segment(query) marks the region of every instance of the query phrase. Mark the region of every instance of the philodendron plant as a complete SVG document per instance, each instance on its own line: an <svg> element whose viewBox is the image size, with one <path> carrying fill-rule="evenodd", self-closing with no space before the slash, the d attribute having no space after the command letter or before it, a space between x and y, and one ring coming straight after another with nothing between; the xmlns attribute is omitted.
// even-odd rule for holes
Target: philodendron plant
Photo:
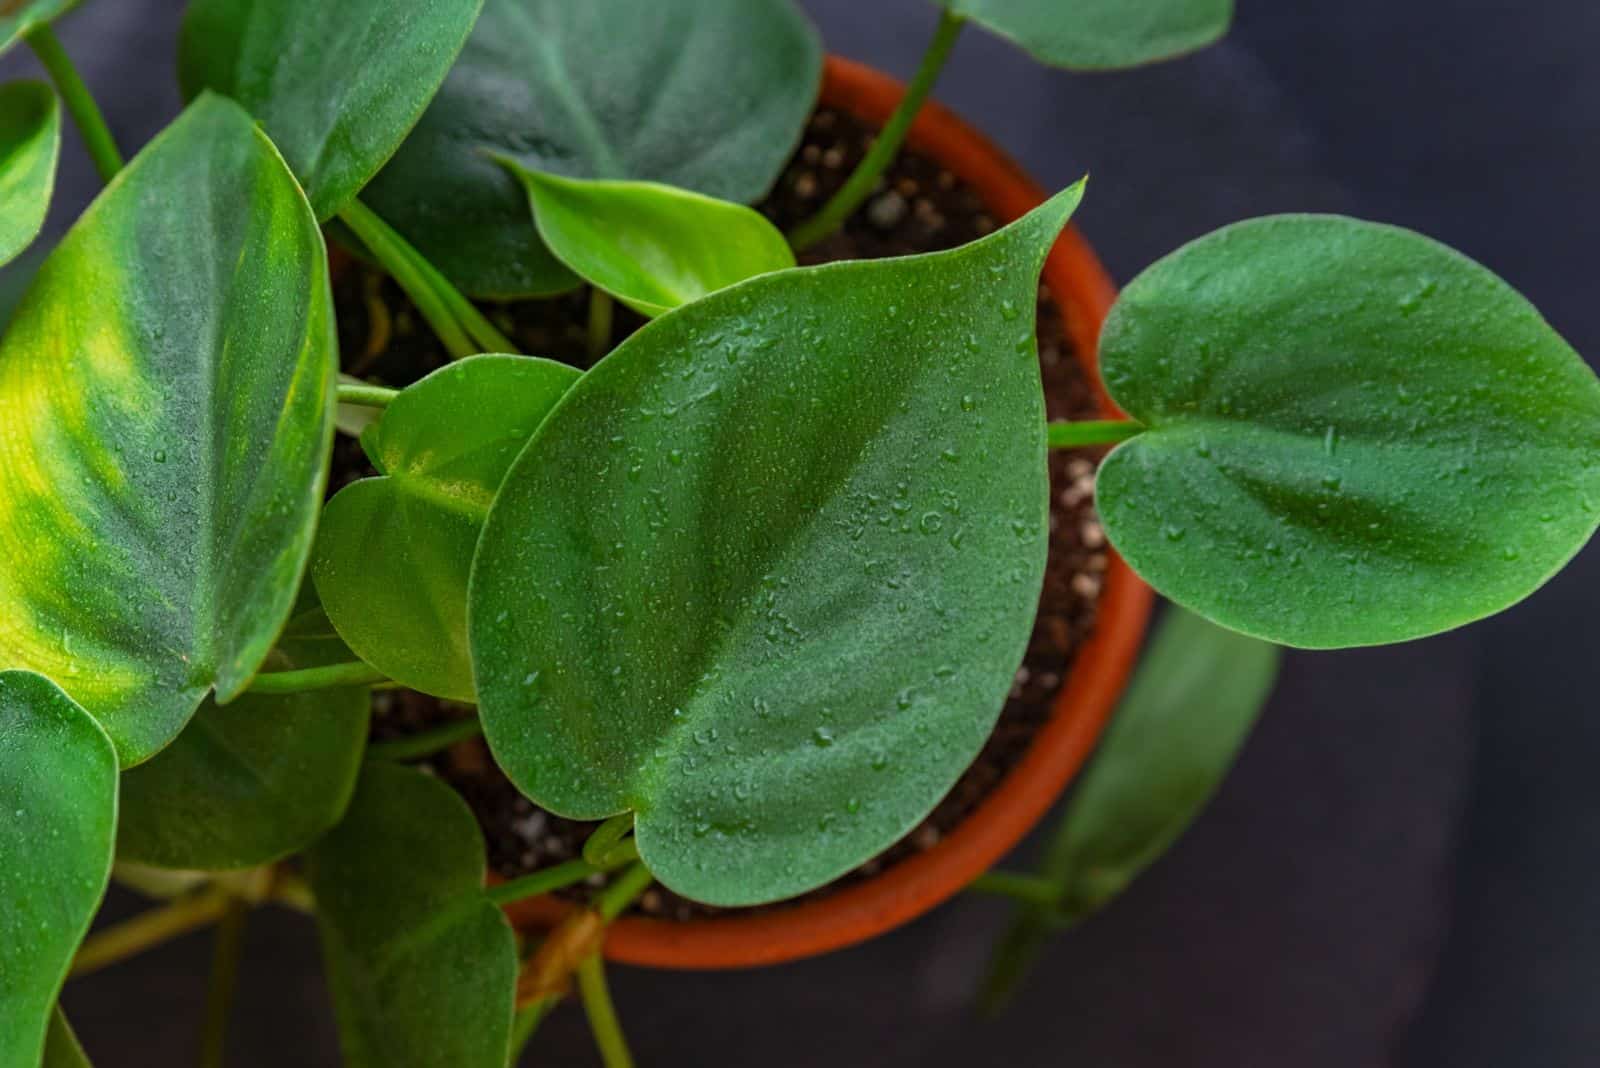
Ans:
<svg viewBox="0 0 1600 1068"><path fill-rule="evenodd" d="M1037 875L990 873L975 886L1025 903L988 986L1002 995L1042 937L1106 902L1178 835L1222 776L1271 687L1278 644L1324 649L1421 638L1488 616L1534 591L1585 543L1600 517L1600 382L1529 304L1481 265L1410 231L1336 216L1284 216L1241 222L1181 248L1130 283L1104 326L1099 367L1126 419L1046 424L1034 332L1040 266L1085 192L1080 181L1005 228L950 252L798 268L794 254L832 232L872 193L966 24L1004 34L1042 61L1073 69L1133 66L1208 44L1226 29L1232 0L951 0L903 104L836 197L788 236L753 210L790 159L816 98L823 56L816 34L788 0L192 0L178 51L186 110L126 165L49 26L71 0L0 2L0 48L28 42L56 82L0 87L0 260L14 257L38 234L52 186L64 103L109 184L44 262L0 346L0 1068L86 1063L55 1003L64 979L206 922L220 924L202 1062L216 1065L247 908L270 901L315 912L347 1062L351 1065L505 1066L575 982L609 1065L629 1062L598 959L606 925L653 882L714 907L760 906L814 890L883 852L929 814L989 736L1027 645L1044 571L1049 527L1048 448L1115 445L1098 469L1097 506L1112 544L1142 577L1176 603ZM484 842L469 809L444 783L404 764L480 731L509 781L550 813L602 823L577 859L486 889ZM340 376L326 236L391 274L456 361L402 389ZM582 286L597 363L586 371L518 351L478 303L544 299ZM476 714L421 734L368 745L373 689L400 687L476 707ZM520 944L497 905L591 884L592 903L539 943ZM168 903L82 941L112 874ZM324 501L336 429L355 432L376 473ZM649 321L612 350L613 299Z"/></svg>

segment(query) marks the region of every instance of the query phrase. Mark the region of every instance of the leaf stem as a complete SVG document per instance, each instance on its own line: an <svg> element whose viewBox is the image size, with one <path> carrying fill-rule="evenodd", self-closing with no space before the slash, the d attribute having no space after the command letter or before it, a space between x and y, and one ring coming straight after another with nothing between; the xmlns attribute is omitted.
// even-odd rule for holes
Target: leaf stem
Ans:
<svg viewBox="0 0 1600 1068"><path fill-rule="evenodd" d="M369 760L408 761L429 757L462 741L481 735L483 731L482 721L474 715L405 737L371 745L366 753Z"/></svg>
<svg viewBox="0 0 1600 1068"><path fill-rule="evenodd" d="M633 1068L633 1060L619 1022L606 980L602 956L596 952L578 964L577 977L580 995L599 1051L606 1068Z"/></svg>
<svg viewBox="0 0 1600 1068"><path fill-rule="evenodd" d="M610 855L612 848L633 831L634 813L629 811L611 817L604 822L591 834L582 847L582 856L589 864L598 866Z"/></svg>
<svg viewBox="0 0 1600 1068"><path fill-rule="evenodd" d="M25 39L49 74L83 139L86 148L103 180L109 182L123 167L124 161L100 109L50 25L40 25L28 33Z"/></svg>
<svg viewBox="0 0 1600 1068"><path fill-rule="evenodd" d="M636 863L596 897L594 905L606 923L613 921L635 901L654 881L653 873L642 863Z"/></svg>
<svg viewBox="0 0 1600 1068"><path fill-rule="evenodd" d="M285 695L338 687L368 685L387 681L388 677L364 662L355 661L313 668L260 674L250 684L244 692L255 695Z"/></svg>
<svg viewBox="0 0 1600 1068"><path fill-rule="evenodd" d="M1052 880L1031 874L994 870L981 875L967 886L968 891L984 895L1002 897L1025 904L1054 911L1058 906L1061 890Z"/></svg>
<svg viewBox="0 0 1600 1068"><path fill-rule="evenodd" d="M367 383L348 383L340 382L337 387L337 402L344 404L383 409L387 408L400 391Z"/></svg>
<svg viewBox="0 0 1600 1068"><path fill-rule="evenodd" d="M529 898L539 896L582 882L596 873L613 871L637 860L637 851L629 843L621 843L597 865L582 859L574 859L488 888L485 892L490 901L501 907Z"/></svg>
<svg viewBox="0 0 1600 1068"><path fill-rule="evenodd" d="M92 973L171 939L216 922L225 912L233 896L223 888L212 886L163 906L151 909L133 918L89 936L81 946L72 963L69 974L75 977Z"/></svg>
<svg viewBox="0 0 1600 1068"><path fill-rule="evenodd" d="M1056 421L1048 424L1048 446L1053 449L1115 444L1133 437L1144 431L1146 427L1137 421L1127 420L1090 420L1086 421Z"/></svg>
<svg viewBox="0 0 1600 1068"><path fill-rule="evenodd" d="M614 320L614 301L610 294L594 286L590 291L588 318L587 351L591 361L598 361L610 352Z"/></svg>
<svg viewBox="0 0 1600 1068"><path fill-rule="evenodd" d="M222 1068L224 1061L227 1022L234 1001L245 926L249 911L248 903L238 898L230 898L215 934L213 962L201 1037L200 1068Z"/></svg>
<svg viewBox="0 0 1600 1068"><path fill-rule="evenodd" d="M918 69L899 104L858 166L835 195L813 217L789 232L790 244L798 251L808 248L832 234L871 194L881 176L900 149L916 117L933 88L966 21L965 17L945 9Z"/></svg>

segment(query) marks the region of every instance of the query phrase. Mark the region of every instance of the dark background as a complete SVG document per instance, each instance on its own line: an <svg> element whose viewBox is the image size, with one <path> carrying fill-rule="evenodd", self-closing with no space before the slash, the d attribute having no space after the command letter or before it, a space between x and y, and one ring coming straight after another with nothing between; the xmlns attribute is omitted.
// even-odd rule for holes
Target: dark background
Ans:
<svg viewBox="0 0 1600 1068"><path fill-rule="evenodd" d="M1232 777L1190 835L1121 901L1055 946L1014 1010L994 1023L972 1016L970 994L1005 912L992 902L960 901L872 945L761 973L700 976L616 970L613 983L642 1065L1023 1065L1452 1068L1593 1065L1600 1050L1600 820L1600 779L1592 773L1600 738L1589 704L1600 669L1600 625L1587 609L1600 585L1600 550L1591 549L1538 596L1495 621L1449 637L1382 650L1291 656L1275 700ZM1047 70L973 27L962 39L938 93L1055 189L1089 169L1095 177L1079 222L1121 281L1179 243L1239 217L1285 210L1342 211L1425 230L1487 263L1533 299L1579 350L1600 358L1600 218L1592 199L1600 180L1600 7L1591 0L1342 0L1338 5L1242 0L1236 29L1223 45L1177 63L1127 74L1078 76ZM68 988L65 1002L91 1053L105 1066L192 1062L209 952L194 936ZM310 925L271 911L254 920L230 1053L234 1065L334 1064L334 1040ZM178 108L171 69L178 0L90 1L60 27L126 150L144 143ZM927 0L804 0L835 50L904 76L913 69L935 14ZM594 1064L581 1013L568 1006L544 1027L530 1064ZM70 133L52 234L58 235L96 189L88 161ZM27 263L0 272L0 309L26 276ZM26 55L0 61L0 77L34 72ZM115 891L108 914L126 915L138 902Z"/></svg>

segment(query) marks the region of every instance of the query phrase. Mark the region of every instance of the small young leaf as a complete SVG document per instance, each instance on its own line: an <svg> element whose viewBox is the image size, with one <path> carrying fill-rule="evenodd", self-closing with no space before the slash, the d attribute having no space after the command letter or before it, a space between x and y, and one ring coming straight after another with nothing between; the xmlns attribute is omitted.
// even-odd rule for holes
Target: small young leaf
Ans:
<svg viewBox="0 0 1600 1068"><path fill-rule="evenodd" d="M1174 606L1164 618L1091 764L1068 803L1038 874L1059 888L1057 908L1030 907L1017 918L996 953L986 985L991 1002L1008 994L1061 919L1078 920L1102 907L1121 892L1172 845L1210 800L1259 716L1276 678L1280 652L1275 646L1224 629Z"/></svg>
<svg viewBox="0 0 1600 1068"><path fill-rule="evenodd" d="M795 259L787 240L766 218L748 207L655 183L562 178L529 170L506 158L505 165L526 185L541 239L559 260L583 279L650 318L754 276L795 266Z"/></svg>
<svg viewBox="0 0 1600 1068"><path fill-rule="evenodd" d="M577 370L548 360L485 354L451 363L400 393L363 441L383 476L360 481L341 490L327 506L313 556L312 574L329 618L357 655L402 684L434 695L468 702L476 700L467 643L467 584L475 546L490 505L509 467L549 411L579 377Z"/></svg>
<svg viewBox="0 0 1600 1068"><path fill-rule="evenodd" d="M1162 593L1225 626L1282 644L1319 648L1395 642L1441 632L1499 611L1535 590L1582 546L1600 521L1600 381L1529 303L1489 271L1436 242L1403 230L1340 217L1286 216L1244 222L1200 239L1150 268L1126 289L1102 332L1100 365L1117 403L1150 429L1115 449L1099 470L1096 498L1110 538L1132 566Z"/></svg>
<svg viewBox="0 0 1600 1068"><path fill-rule="evenodd" d="M309 853L309 874L316 901L324 956L339 1025L344 1064L354 1068L503 1068L508 1059L517 965L515 939L505 917L482 893L486 864L481 834L471 811L449 787L418 771L383 761L367 764L344 821Z"/></svg>
<svg viewBox="0 0 1600 1068"><path fill-rule="evenodd" d="M989 0L939 0L945 7L1016 43L1043 63L1070 69L1093 70L1127 68L1174 57L1208 46L1225 34L1233 18L1234 0Z"/></svg>
<svg viewBox="0 0 1600 1068"><path fill-rule="evenodd" d="M124 774L117 860L161 868L206 871L237 870L274 862L311 845L339 820L354 789L368 731L370 691L362 686L279 696L245 695L223 707L208 699L181 734L154 759ZM285 671L350 661L352 655L328 635L297 633L294 622L263 669Z"/></svg>
<svg viewBox="0 0 1600 1068"><path fill-rule="evenodd" d="M210 95L196 102L109 185L44 263L0 350L0 663L40 670L62 684L112 734L125 767L149 758L175 737L214 685L223 701L241 692L268 653L289 611L309 551L332 442L336 348L325 248L306 200L272 145L238 106Z"/></svg>
<svg viewBox="0 0 1600 1068"><path fill-rule="evenodd" d="M4 53L35 28L46 25L75 7L82 0L11 0L11 3L0 3L0 54Z"/></svg>
<svg viewBox="0 0 1600 1068"><path fill-rule="evenodd" d="M117 804L117 757L109 738L88 714L45 677L23 671L0 672L0 844L0 1065L21 1067L39 1065L57 996L72 959L100 902L109 878Z"/></svg>
<svg viewBox="0 0 1600 1068"><path fill-rule="evenodd" d="M463 290L481 297L538 296L573 288L578 282L542 244L530 217L526 194L489 154L509 155L528 169L576 177L656 181L736 202L754 202L765 194L787 163L816 99L822 60L820 39L792 0L588 0L488 0L476 29L430 108L395 157L368 189L364 199Z"/></svg>
<svg viewBox="0 0 1600 1068"><path fill-rule="evenodd" d="M1031 631L1046 552L1048 503L1042 399L1033 330L1038 274L1045 255L1082 193L1078 186L992 237L946 254L779 272L721 291L650 323L588 373L556 408L507 476L481 537L469 592L469 629L483 722L496 758L525 794L561 815L594 819L634 809L640 854L662 882L686 896L721 905L754 904L804 892L858 865L914 827L948 790L990 733Z"/></svg>
<svg viewBox="0 0 1600 1068"><path fill-rule="evenodd" d="M90 1062L69 1022L58 1004L52 1013L48 1030L41 1068L92 1068Z"/></svg>
<svg viewBox="0 0 1600 1068"><path fill-rule="evenodd" d="M19 82L0 86L0 210L0 266L11 261L35 239L43 226L53 190L61 140L60 101L45 83Z"/></svg>
<svg viewBox="0 0 1600 1068"><path fill-rule="evenodd" d="M440 86L477 19L482 0L193 0L183 22L179 46L179 80L187 98L211 88L235 99L260 120L304 186L319 219L328 219L356 195L395 152Z"/></svg>

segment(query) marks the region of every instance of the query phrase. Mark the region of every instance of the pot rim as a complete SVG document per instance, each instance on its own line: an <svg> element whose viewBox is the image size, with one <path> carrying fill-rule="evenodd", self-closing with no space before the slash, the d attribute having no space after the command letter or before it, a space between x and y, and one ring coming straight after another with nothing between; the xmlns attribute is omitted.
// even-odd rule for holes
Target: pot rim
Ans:
<svg viewBox="0 0 1600 1068"><path fill-rule="evenodd" d="M927 851L900 861L878 875L825 896L767 910L683 922L633 916L617 919L608 932L604 956L620 963L678 970L708 970L759 967L810 957L864 942L917 918L952 897L1016 845L1048 811L1092 751L1121 694L1141 645L1154 595L1118 555L1108 548L1108 565L1094 630L1079 652L1056 697L1050 720L1041 728L1021 761L957 828ZM942 105L927 102L909 134L908 146L934 158L977 191L1001 224L1013 221L1046 200L1044 192L1008 155ZM1104 416L1121 416L1102 386L1095 355L1100 329L1117 291L1089 244L1070 226L1051 252L1042 279L1060 305L1076 355L1090 375ZM819 103L881 126L904 95L901 82L862 64L830 54L826 61ZM551 896L507 905L507 914L520 929L543 931L555 925L575 907Z"/></svg>

